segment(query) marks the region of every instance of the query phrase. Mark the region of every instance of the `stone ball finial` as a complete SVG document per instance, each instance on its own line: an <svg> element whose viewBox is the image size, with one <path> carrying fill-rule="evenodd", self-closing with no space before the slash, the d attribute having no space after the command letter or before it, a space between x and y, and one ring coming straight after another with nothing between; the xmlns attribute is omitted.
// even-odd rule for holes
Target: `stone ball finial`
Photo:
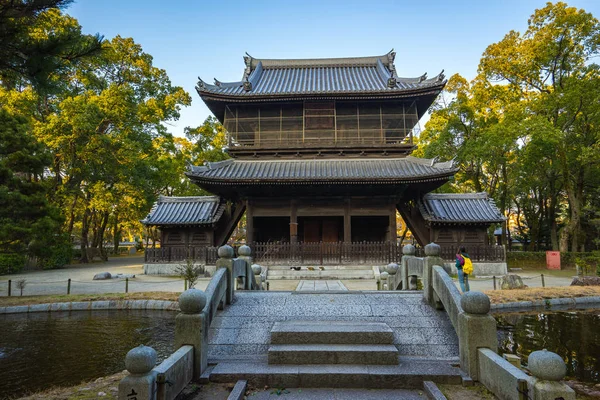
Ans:
<svg viewBox="0 0 600 400"><path fill-rule="evenodd" d="M389 276L389 273L387 272L382 272L380 275L380 279L383 280L387 280Z"/></svg>
<svg viewBox="0 0 600 400"><path fill-rule="evenodd" d="M433 242L425 246L425 255L429 257L440 256L441 254L441 247Z"/></svg>
<svg viewBox="0 0 600 400"><path fill-rule="evenodd" d="M398 272L399 266L397 263L389 263L386 268L386 272L390 275L394 275Z"/></svg>
<svg viewBox="0 0 600 400"><path fill-rule="evenodd" d="M262 268L261 266L257 264L253 264L251 267L254 274L255 275L260 275L261 271L262 273Z"/></svg>
<svg viewBox="0 0 600 400"><path fill-rule="evenodd" d="M151 347L141 345L134 348L128 352L125 358L125 365L127 370L132 374L139 375L143 375L150 372L156 364L157 358L157 352Z"/></svg>
<svg viewBox="0 0 600 400"><path fill-rule="evenodd" d="M491 305L489 297L485 294L481 292L475 291L470 291L463 294L460 301L461 306L466 313L482 315L486 314L490 311Z"/></svg>
<svg viewBox="0 0 600 400"><path fill-rule="evenodd" d="M241 256L251 256L251 249L250 247L246 245L243 245L238 248L238 255Z"/></svg>
<svg viewBox="0 0 600 400"><path fill-rule="evenodd" d="M528 358L528 367L531 373L536 377L542 380L558 381L564 378L567 372L564 360L557 354L544 349L539 351L535 351L530 354Z"/></svg>
<svg viewBox="0 0 600 400"><path fill-rule="evenodd" d="M234 256L234 251L232 247L228 245L225 245L218 248L218 256L221 258L232 259Z"/></svg>
<svg viewBox="0 0 600 400"><path fill-rule="evenodd" d="M206 296L204 292L198 289L193 288L185 291L180 295L178 300L180 309L184 314L197 314L201 313L207 302Z"/></svg>
<svg viewBox="0 0 600 400"><path fill-rule="evenodd" d="M402 250L404 256L405 255L410 256L414 256L416 253L416 248L415 246L411 244L408 244L404 246Z"/></svg>

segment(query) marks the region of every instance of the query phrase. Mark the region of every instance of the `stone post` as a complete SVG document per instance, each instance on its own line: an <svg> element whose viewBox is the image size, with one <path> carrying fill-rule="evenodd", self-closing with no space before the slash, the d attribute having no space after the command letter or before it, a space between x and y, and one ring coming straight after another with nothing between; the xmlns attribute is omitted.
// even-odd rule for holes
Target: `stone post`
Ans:
<svg viewBox="0 0 600 400"><path fill-rule="evenodd" d="M251 255L251 249L248 245L243 245L238 248L238 259L245 261L246 265L245 266L245 274L246 276L244 282L244 290L251 290L252 288L251 270L251 266L253 262Z"/></svg>
<svg viewBox="0 0 600 400"><path fill-rule="evenodd" d="M386 271L389 275L388 276L388 290L397 290L398 282L398 277L399 265L396 263L391 263L386 266Z"/></svg>
<svg viewBox="0 0 600 400"><path fill-rule="evenodd" d="M534 384L532 400L554 400L560 398L567 400L575 400L576 396L574 391L568 386L560 381L566 374L566 366L563 360L558 354L545 350L535 351L530 354L528 358L528 367L533 376L537 378Z"/></svg>
<svg viewBox="0 0 600 400"><path fill-rule="evenodd" d="M497 336L496 321L489 313L491 305L488 296L481 292L473 291L462 294L460 304L463 311L458 313L458 332L460 360L461 367L473 380L477 381L479 372L478 359L478 348L487 348L497 353Z"/></svg>
<svg viewBox="0 0 600 400"><path fill-rule="evenodd" d="M203 291L196 289L188 289L179 296L179 305L181 312L176 316L175 335L175 349L179 349L182 345L190 345L194 347L194 364L193 379L198 380L207 366L208 340L208 334L207 317L203 310L207 302L207 299Z"/></svg>
<svg viewBox="0 0 600 400"><path fill-rule="evenodd" d="M415 246L409 244L404 246L402 250L403 254L401 261L401 268L402 290L409 290L408 267L408 259L415 257L416 251Z"/></svg>
<svg viewBox="0 0 600 400"><path fill-rule="evenodd" d="M216 269L225 268L227 269L227 289L225 299L227 304L231 304L233 300L233 296L234 288L235 283L233 277L233 263L234 251L232 247L228 245L223 245L218 250L218 257L216 264Z"/></svg>
<svg viewBox="0 0 600 400"><path fill-rule="evenodd" d="M380 274L381 286L381 290L389 290L388 279L389 274L385 271Z"/></svg>
<svg viewBox="0 0 600 400"><path fill-rule="evenodd" d="M425 246L425 256L423 266L422 280L423 284L423 295L428 304L434 307L438 308L437 300L434 295L433 282L433 266L437 265L443 267L443 261L440 256L441 254L441 247L433 242Z"/></svg>
<svg viewBox="0 0 600 400"><path fill-rule="evenodd" d="M262 268L259 264L254 264L250 267L253 273L260 290L264 290L263 285L261 273L262 273Z"/></svg>
<svg viewBox="0 0 600 400"><path fill-rule="evenodd" d="M125 365L129 375L125 376L120 382L118 388L118 399L121 400L156 400L156 373L152 371L156 363L157 357L157 353L153 348L141 345L129 351L126 356L125 361Z"/></svg>

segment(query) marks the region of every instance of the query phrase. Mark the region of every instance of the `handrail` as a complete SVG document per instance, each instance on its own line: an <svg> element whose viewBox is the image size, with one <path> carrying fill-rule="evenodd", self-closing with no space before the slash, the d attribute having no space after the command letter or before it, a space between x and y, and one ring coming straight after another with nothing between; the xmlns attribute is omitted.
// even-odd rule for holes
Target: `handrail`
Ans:
<svg viewBox="0 0 600 400"><path fill-rule="evenodd" d="M458 333L459 329L458 324L458 315L465 312L464 311L461 306L461 295L459 291L456 287L452 279L444 269L442 266L432 266L433 271L432 282L433 288L439 300L443 304L444 308L448 314L455 331Z"/></svg>

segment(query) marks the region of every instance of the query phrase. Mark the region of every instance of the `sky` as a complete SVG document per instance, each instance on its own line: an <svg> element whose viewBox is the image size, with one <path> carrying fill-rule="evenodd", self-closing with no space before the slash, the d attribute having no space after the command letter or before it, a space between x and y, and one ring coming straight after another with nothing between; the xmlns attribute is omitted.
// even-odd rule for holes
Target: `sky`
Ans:
<svg viewBox="0 0 600 400"><path fill-rule="evenodd" d="M421 0L401 1L307 0L253 1L131 0L78 0L65 11L79 20L84 33L100 33L108 40L116 36L131 37L148 53L153 56L155 66L166 70L174 86L181 86L193 97L192 105L183 109L179 120L168 124L169 132L182 137L186 126L199 126L211 114L195 91L198 76L211 84L214 77L222 82L239 81L244 71L243 55L247 52L255 58L315 58L383 55L393 48L397 53L395 63L398 75L404 77L420 76L427 71L430 78L444 69L447 77L458 73L469 79L475 78L479 61L487 46L500 40L511 30L522 32L527 28L527 20L534 10L545 6L545 0ZM600 19L600 0L569 0L568 5L585 9Z"/></svg>

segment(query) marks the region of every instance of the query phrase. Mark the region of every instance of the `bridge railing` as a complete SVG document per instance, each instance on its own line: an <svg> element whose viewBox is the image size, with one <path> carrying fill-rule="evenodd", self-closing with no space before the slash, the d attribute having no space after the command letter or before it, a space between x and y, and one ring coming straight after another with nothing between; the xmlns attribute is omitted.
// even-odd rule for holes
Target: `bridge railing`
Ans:
<svg viewBox="0 0 600 400"><path fill-rule="evenodd" d="M446 310L459 339L460 366L473 380L481 382L500 399L554 399L558 398L575 399L575 392L565 384L557 381L565 377L566 368L563 360L558 355L544 350L531 353L529 357L529 368L533 376L529 376L497 354L498 343L496 322L489 312L491 305L488 296L481 292L469 292L461 294L443 266L440 246L432 242L425 247L425 256L422 263L423 269L423 295L426 302L437 308ZM554 374L547 371L563 371Z"/></svg>
<svg viewBox="0 0 600 400"><path fill-rule="evenodd" d="M252 265L251 251L248 246L241 246L238 250L238 257L234 259L234 249L229 246L223 246L218 249L217 269L205 291L190 289L182 293L179 300L180 313L176 316L175 331L175 348L178 350L156 367L156 351L150 347L140 346L133 349L127 354L125 362L129 375L125 376L119 384L119 399L154 400L172 400L193 380L198 380L208 366L208 333L210 325L219 310L232 303L234 290L264 290L261 266Z"/></svg>

